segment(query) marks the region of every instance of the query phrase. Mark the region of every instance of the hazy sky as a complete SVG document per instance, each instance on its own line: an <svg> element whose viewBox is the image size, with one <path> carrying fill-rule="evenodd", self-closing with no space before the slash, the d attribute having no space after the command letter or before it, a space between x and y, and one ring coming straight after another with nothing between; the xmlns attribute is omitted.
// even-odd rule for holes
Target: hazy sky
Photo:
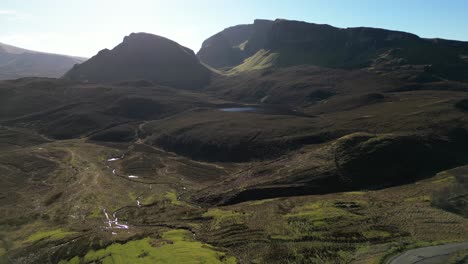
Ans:
<svg viewBox="0 0 468 264"><path fill-rule="evenodd" d="M198 51L203 40L228 26L250 23L256 18L272 19L279 18L300 20L316 23L324 23L340 27L371 26L406 31L425 37L438 37L468 41L468 0L314 0L184 0L134 0L130 1L106 0L0 0L0 42L34 50L89 57L104 48L112 48L122 41L124 36L132 32L148 32L164 36L192 49Z"/></svg>

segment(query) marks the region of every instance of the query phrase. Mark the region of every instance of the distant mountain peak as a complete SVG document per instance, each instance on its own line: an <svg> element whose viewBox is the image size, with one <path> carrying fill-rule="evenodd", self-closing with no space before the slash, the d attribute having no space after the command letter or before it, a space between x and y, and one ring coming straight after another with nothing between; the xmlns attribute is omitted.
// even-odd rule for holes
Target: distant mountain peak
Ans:
<svg viewBox="0 0 468 264"><path fill-rule="evenodd" d="M124 38L122 43L121 43L111 50L103 50L86 62L76 66L65 75L64 78L75 80L83 80L97 82L114 82L144 80L152 81L159 84L183 88L196 88L207 83L210 77L210 71L200 63L193 51L167 38L147 33L132 33Z"/></svg>
<svg viewBox="0 0 468 264"><path fill-rule="evenodd" d="M21 78L26 77L49 77L56 78L61 76L77 63L83 62L86 58L73 57L65 55L53 54L29 50L2 43L0 43L0 80Z"/></svg>

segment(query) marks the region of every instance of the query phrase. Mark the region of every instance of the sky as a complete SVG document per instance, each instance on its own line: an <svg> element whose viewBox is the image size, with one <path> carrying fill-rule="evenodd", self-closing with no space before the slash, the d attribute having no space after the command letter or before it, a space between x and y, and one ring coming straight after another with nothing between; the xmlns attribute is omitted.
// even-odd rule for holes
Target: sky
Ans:
<svg viewBox="0 0 468 264"><path fill-rule="evenodd" d="M468 0L462 0L244 0L133 0L129 1L117 0L0 0L0 42L32 50L86 57L91 57L104 48L112 48L119 44L125 36L133 32L146 32L164 36L192 49L197 52L205 39L229 26L252 23L255 18L268 19L282 18L343 27L369 26L411 32L423 37L431 38L435 37L468 41Z"/></svg>

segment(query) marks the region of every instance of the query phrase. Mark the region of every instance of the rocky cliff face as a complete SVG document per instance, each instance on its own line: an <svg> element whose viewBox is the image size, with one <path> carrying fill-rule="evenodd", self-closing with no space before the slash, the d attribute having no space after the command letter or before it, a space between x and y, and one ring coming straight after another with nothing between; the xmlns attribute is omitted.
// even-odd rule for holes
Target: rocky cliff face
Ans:
<svg viewBox="0 0 468 264"><path fill-rule="evenodd" d="M421 38L416 35L409 33L383 29L362 27L354 28L338 28L334 26L278 19L274 21L257 20L251 25L252 33L245 41L241 49L237 49L236 59L224 64L212 63L213 59L204 62L216 68L220 65L236 67L235 72L261 69L266 67L284 67L302 65L313 65L323 67L346 69L369 69L376 72L383 72L402 78L412 78L418 81L430 81L447 79L461 81L468 81L468 42ZM203 62L209 53L213 58L229 57L232 52L228 41L211 41L209 48L203 48L199 55ZM210 39L219 39L217 34Z"/></svg>
<svg viewBox="0 0 468 264"><path fill-rule="evenodd" d="M253 32L253 25L240 25L228 28L227 28L204 41L200 50L197 55L201 61L213 67L218 68L228 67L240 64L244 58L243 49L246 41L249 39Z"/></svg>

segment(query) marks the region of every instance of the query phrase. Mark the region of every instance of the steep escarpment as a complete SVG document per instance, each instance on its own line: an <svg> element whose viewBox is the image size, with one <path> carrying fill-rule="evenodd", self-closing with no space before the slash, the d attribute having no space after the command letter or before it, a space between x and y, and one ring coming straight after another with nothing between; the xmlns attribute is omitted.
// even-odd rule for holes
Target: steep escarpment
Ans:
<svg viewBox="0 0 468 264"><path fill-rule="evenodd" d="M197 55L202 62L214 68L230 68L242 64L245 59L253 55L265 46L267 42L269 32L273 24L273 21L267 20L256 19L253 24L239 25L227 28L204 41L200 50Z"/></svg>
<svg viewBox="0 0 468 264"><path fill-rule="evenodd" d="M245 41L241 49L236 50L243 62L236 64L232 60L229 66L234 66L233 73L276 67L284 67L302 65L309 65L345 69L366 69L383 74L405 79L411 78L423 82L447 79L461 81L467 81L466 73L468 69L468 61L466 60L468 52L468 42L437 39L425 39L410 33L369 27L339 28L333 26L280 19L274 21L256 20L252 27L252 33ZM210 48L202 49L204 54L215 51L220 52L224 44L220 42L211 42ZM218 64L207 61L207 63L216 68Z"/></svg>
<svg viewBox="0 0 468 264"><path fill-rule="evenodd" d="M253 34L253 26L249 24L250 25L239 25L227 28L204 41L200 50L197 54L198 58L204 63L211 66L211 67L220 68L232 66L240 64L244 58L243 49L247 40Z"/></svg>

